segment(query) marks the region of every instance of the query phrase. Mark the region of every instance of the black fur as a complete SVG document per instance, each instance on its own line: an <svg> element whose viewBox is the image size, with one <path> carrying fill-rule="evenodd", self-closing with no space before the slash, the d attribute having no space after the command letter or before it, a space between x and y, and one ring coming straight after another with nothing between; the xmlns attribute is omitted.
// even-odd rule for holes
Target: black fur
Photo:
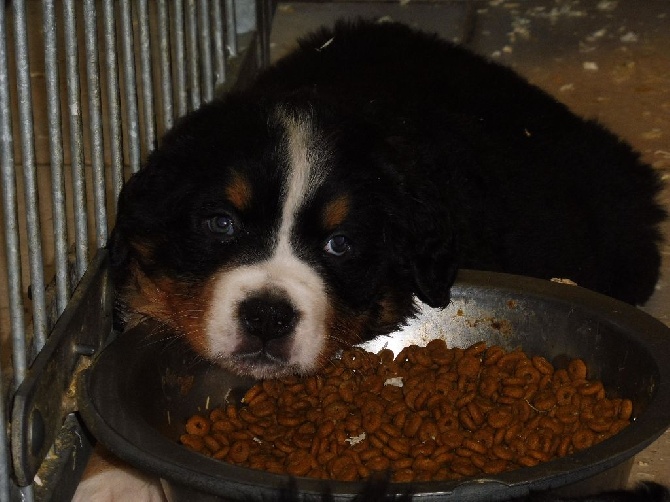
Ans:
<svg viewBox="0 0 670 502"><path fill-rule="evenodd" d="M583 120L510 70L487 61L459 47L398 24L339 23L333 31L324 30L301 41L300 49L262 74L251 88L203 107L180 122L123 191L111 247L118 280L123 284L128 260L135 259L148 274L158 271L198 282L222 265L260 258L267 247L268 232L256 223L279 210L276 135L267 116L278 103L290 110L309 110L333 150L332 191L345 186L353 191L357 206L349 230L358 239L356 259L334 267L305 252L355 311L386 287L396 288L398 298L415 294L433 306L445 306L457 266L544 277L567 277L581 285L631 303L642 303L652 294L660 263L658 223L666 216L654 200L661 186L658 177L629 146L594 122ZM265 204L250 216L249 237L241 253L226 253L194 234L194 214L202 205L213 204L230 165L244 165ZM138 258L127 244L139 240L149 243L154 254ZM412 306L405 300L398 309L409 316ZM371 336L389 328L370 328Z"/></svg>
<svg viewBox="0 0 670 502"><path fill-rule="evenodd" d="M365 124L361 133L373 138L400 174L405 189L404 230L413 236L419 291L429 303L441 304L445 298L431 298L429 289L444 292L445 281L452 277L452 270L441 268L457 260L462 267L510 272L544 278L567 277L584 286L631 303L642 303L650 296L657 280L660 260L657 244L660 239L657 225L666 215L653 200L660 188L659 178L631 147L593 121L584 120L510 70L432 36L414 32L401 24L364 24L353 27L341 22L333 32L325 30L304 40L298 51L261 76L251 93L280 96L307 92L317 103L330 100L345 128L348 120Z"/></svg>

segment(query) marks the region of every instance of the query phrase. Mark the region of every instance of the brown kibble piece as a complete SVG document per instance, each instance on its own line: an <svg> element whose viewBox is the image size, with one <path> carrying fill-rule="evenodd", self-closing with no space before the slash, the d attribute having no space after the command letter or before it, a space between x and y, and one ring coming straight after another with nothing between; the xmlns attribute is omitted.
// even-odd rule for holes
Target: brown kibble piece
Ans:
<svg viewBox="0 0 670 502"><path fill-rule="evenodd" d="M211 426L210 420L200 415L193 415L187 422L185 427L186 433L199 436L204 436L208 434L210 430Z"/></svg>

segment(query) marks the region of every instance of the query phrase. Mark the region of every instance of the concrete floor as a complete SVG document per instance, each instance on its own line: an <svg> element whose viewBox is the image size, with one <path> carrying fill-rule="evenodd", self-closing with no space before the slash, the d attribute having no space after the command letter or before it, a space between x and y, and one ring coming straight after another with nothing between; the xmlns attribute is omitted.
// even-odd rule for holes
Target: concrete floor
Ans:
<svg viewBox="0 0 670 502"><path fill-rule="evenodd" d="M388 17L428 31L440 33L444 38L465 44L477 52L510 66L569 106L578 114L599 120L639 150L644 160L656 167L666 181L670 183L670 2L657 0L617 1L594 0L460 1L421 2L402 0L398 3L374 2L282 3L278 6L271 38L271 55L274 60L294 48L297 37L323 24L328 25L341 17ZM670 430L636 457L630 479L631 483L646 480L668 483L670 476ZM670 326L670 244L665 242L663 276L653 297L643 309ZM670 194L666 189L662 200L670 209ZM670 241L670 221L663 230Z"/></svg>

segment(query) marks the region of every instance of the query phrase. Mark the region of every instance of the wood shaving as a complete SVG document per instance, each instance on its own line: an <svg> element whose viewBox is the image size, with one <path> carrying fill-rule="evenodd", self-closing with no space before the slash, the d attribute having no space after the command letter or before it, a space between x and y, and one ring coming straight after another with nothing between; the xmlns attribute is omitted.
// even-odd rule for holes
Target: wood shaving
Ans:
<svg viewBox="0 0 670 502"><path fill-rule="evenodd" d="M393 378L389 378L384 382L384 386L390 385L393 386L399 387L403 387L403 378L401 377L391 377Z"/></svg>

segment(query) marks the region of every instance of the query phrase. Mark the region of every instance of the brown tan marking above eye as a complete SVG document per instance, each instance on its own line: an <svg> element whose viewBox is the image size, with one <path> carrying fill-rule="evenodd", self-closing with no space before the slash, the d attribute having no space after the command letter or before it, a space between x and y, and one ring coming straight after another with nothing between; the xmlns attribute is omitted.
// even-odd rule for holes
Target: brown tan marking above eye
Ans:
<svg viewBox="0 0 670 502"><path fill-rule="evenodd" d="M346 195L342 195L327 203L323 211L322 219L324 228L327 230L332 230L341 225L349 214L349 197Z"/></svg>
<svg viewBox="0 0 670 502"><path fill-rule="evenodd" d="M225 192L228 199L235 207L236 209L241 210L245 209L249 204L253 194L251 185L243 175L234 171L231 181L226 188Z"/></svg>

